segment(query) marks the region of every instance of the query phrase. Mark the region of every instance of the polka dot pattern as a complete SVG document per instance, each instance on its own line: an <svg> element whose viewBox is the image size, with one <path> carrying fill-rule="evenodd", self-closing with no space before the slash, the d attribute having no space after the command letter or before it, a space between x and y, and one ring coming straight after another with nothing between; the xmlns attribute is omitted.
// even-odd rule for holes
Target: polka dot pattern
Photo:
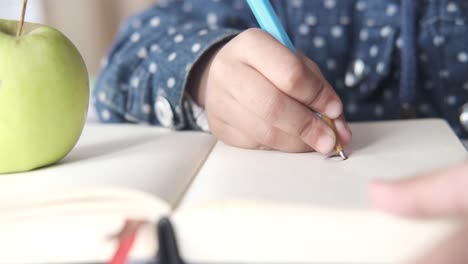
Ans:
<svg viewBox="0 0 468 264"><path fill-rule="evenodd" d="M314 37L313 41L313 45L317 48L321 48L324 47L326 43L325 38L317 36L318 37Z"/></svg>
<svg viewBox="0 0 468 264"><path fill-rule="evenodd" d="M199 110L196 117L189 117L194 108L184 106L184 85L189 74L200 57L215 44L249 27L257 26L245 0L203 0L202 6L199 0L159 0L156 7L130 19L120 36L117 45L101 63L102 73L94 94L99 116L104 122L142 122L165 125L176 129L189 127L194 128L207 127ZM286 27L295 45L316 63L332 86L343 99L346 116L351 120L395 119L400 117L398 106L400 98L399 88L401 76L401 57L406 45L403 41L401 26L402 1L384 0L289 0L280 5L271 1L283 21L288 21ZM468 100L468 34L459 33L468 31L465 15L468 14L468 5L461 0L449 0L445 1L422 0L420 10L435 10L445 18L444 22L437 20L432 13L420 14L419 26L432 20L435 24L432 31L424 26L419 27L417 63L420 82L417 87L420 95L414 104L418 117L445 117L456 131L468 137L467 133L458 122L459 110ZM136 98L143 98L130 107L120 102L115 98L124 98L122 102Z"/></svg>
<svg viewBox="0 0 468 264"><path fill-rule="evenodd" d="M139 32L134 32L136 33L133 33L130 37L131 42L138 42L140 40L141 36Z"/></svg>
<svg viewBox="0 0 468 264"><path fill-rule="evenodd" d="M144 59L147 58L148 54L147 49L145 48L141 48L138 52L137 54L140 59Z"/></svg>
<svg viewBox="0 0 468 264"><path fill-rule="evenodd" d="M170 53L167 59L167 60L171 62L175 60L177 57L177 53L175 52L171 52L173 53Z"/></svg>
<svg viewBox="0 0 468 264"><path fill-rule="evenodd" d="M308 25L304 24L303 24L299 26L299 33L302 35L308 35L310 31L310 29Z"/></svg>
<svg viewBox="0 0 468 264"><path fill-rule="evenodd" d="M161 21L159 17L153 17L150 21L151 28L152 27L158 27L160 25Z"/></svg>
<svg viewBox="0 0 468 264"><path fill-rule="evenodd" d="M105 109L101 111L101 116L102 120L107 121L109 121L111 117L111 114L109 110Z"/></svg>
<svg viewBox="0 0 468 264"><path fill-rule="evenodd" d="M193 53L195 53L199 52L201 48L201 44L200 43L197 43L193 44L193 45L191 49Z"/></svg>
<svg viewBox="0 0 468 264"><path fill-rule="evenodd" d="M153 74L154 74L156 73L158 68L157 69L157 64L155 63L151 63L148 69L148 71Z"/></svg>
<svg viewBox="0 0 468 264"><path fill-rule="evenodd" d="M174 42L176 43L180 43L184 41L184 36L181 34L179 34L174 37Z"/></svg>
<svg viewBox="0 0 468 264"><path fill-rule="evenodd" d="M462 63L467 63L468 61L468 54L465 52L460 52L457 57L459 62Z"/></svg>
<svg viewBox="0 0 468 264"><path fill-rule="evenodd" d="M167 82L167 87L170 88L174 88L174 87L176 83L176 81L174 77L172 77L168 79Z"/></svg>

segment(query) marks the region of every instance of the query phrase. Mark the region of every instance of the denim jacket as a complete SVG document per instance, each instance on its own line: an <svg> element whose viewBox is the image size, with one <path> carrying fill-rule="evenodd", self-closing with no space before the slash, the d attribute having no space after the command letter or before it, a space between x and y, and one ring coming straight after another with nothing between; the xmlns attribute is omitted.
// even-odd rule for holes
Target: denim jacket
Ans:
<svg viewBox="0 0 468 264"><path fill-rule="evenodd" d="M346 116L349 121L386 120L405 118L421 118L438 117L446 119L460 137L468 137L468 120L462 122L460 117L468 117L468 1L462 0L271 0L295 45L321 67L322 71L343 101ZM94 94L95 104L102 122L121 122L146 123L179 129L207 129L207 123L202 110L184 93L191 72L199 59L216 44L231 38L248 28L259 26L244 0L160 0L157 4L142 13L132 17L123 25L116 40L103 64ZM461 116L464 105L466 114Z"/></svg>

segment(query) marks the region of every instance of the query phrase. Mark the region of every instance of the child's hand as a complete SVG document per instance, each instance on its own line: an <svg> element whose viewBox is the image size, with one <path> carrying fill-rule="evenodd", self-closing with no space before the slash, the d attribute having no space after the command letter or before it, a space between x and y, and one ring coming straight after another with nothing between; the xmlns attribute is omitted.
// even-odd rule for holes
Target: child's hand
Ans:
<svg viewBox="0 0 468 264"><path fill-rule="evenodd" d="M393 214L414 217L458 217L463 218L468 216L468 192L465 190L468 185L468 162L455 167L443 170L433 171L412 179L395 182L375 182L370 185L370 197L377 208L381 209Z"/></svg>
<svg viewBox="0 0 468 264"><path fill-rule="evenodd" d="M315 150L325 154L333 150L336 140L333 131L312 112L312 110L322 113L333 119L337 119L335 123L342 144L347 144L351 138L351 132L344 119L342 103L315 63L304 57L300 59L288 49L262 30L250 29L240 34L214 53L205 64L200 66L198 86L190 88L199 103L205 107L211 130L218 138L231 145L247 148L274 149L289 152L303 152Z"/></svg>
<svg viewBox="0 0 468 264"><path fill-rule="evenodd" d="M411 262L413 264L468 263L468 222L466 222L468 214L468 194L465 187L468 186L468 162L455 167L431 172L416 178L395 182L375 182L371 184L369 190L371 199L377 208L396 215L423 218L434 218L439 217L445 219L456 218L464 222L454 234L435 245L431 251Z"/></svg>

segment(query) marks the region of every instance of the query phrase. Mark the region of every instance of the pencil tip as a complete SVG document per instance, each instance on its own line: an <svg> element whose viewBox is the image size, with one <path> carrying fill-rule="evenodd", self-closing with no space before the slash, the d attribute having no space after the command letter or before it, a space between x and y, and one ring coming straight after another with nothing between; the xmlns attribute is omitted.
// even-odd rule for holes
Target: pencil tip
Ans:
<svg viewBox="0 0 468 264"><path fill-rule="evenodd" d="M343 160L347 160L348 158L348 156L343 152L345 151L340 151L339 154L342 158Z"/></svg>

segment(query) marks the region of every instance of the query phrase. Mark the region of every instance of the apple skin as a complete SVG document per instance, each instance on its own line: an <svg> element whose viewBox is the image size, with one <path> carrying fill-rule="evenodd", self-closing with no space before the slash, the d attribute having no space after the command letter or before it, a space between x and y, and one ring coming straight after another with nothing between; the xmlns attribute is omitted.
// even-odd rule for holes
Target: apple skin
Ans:
<svg viewBox="0 0 468 264"><path fill-rule="evenodd" d="M69 39L56 29L44 25L25 23L22 36L15 37L19 21L0 20L0 174L28 171L55 163L63 158L73 149L81 134L85 124L89 100L89 79L85 64L78 50Z"/></svg>

